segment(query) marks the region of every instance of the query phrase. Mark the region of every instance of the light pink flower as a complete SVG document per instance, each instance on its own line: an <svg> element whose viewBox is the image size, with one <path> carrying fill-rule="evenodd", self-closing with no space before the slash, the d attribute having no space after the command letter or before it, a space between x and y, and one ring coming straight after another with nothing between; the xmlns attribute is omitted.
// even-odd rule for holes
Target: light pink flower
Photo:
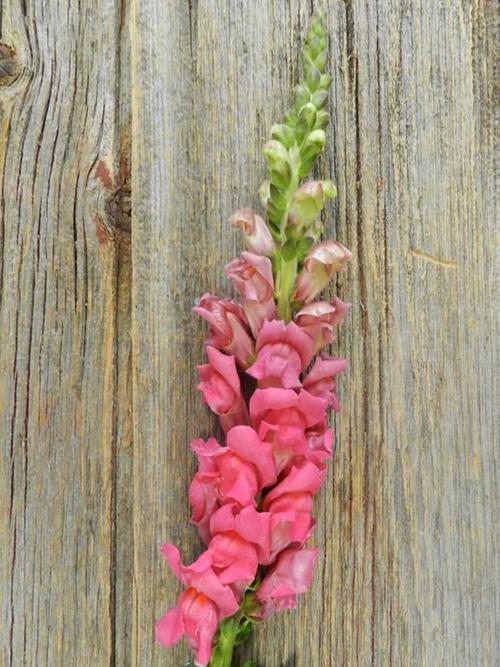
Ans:
<svg viewBox="0 0 500 667"><path fill-rule="evenodd" d="M351 259L352 255L349 250L339 243L334 241L325 241L312 248L304 260L303 268L296 281L296 287L294 298L299 301L310 303L315 297L328 283L333 274L337 272Z"/></svg>
<svg viewBox="0 0 500 667"><path fill-rule="evenodd" d="M273 453L279 473L298 457L307 457L310 450L308 436L310 432L324 432L326 425L326 400L313 396L306 391L302 390L298 393L292 390L278 388L256 389L250 400L250 414L252 422L261 439L273 445Z"/></svg>
<svg viewBox="0 0 500 667"><path fill-rule="evenodd" d="M340 322L350 305L343 302L336 296L332 303L324 302L314 302L305 306L299 311L295 317L295 322L313 338L315 346L315 352L319 351L324 345L333 342L334 338L333 329L334 325Z"/></svg>
<svg viewBox="0 0 500 667"><path fill-rule="evenodd" d="M304 388L313 395L324 399L332 406L335 411L338 411L340 407L335 391L335 375L345 370L348 362L344 359L332 357L321 356L316 359L313 367L303 381Z"/></svg>
<svg viewBox="0 0 500 667"><path fill-rule="evenodd" d="M221 447L213 437L206 441L196 440L190 445L198 456L199 468L189 488L189 494L192 510L192 522L197 526L204 541L208 543L211 535L209 526L212 513L223 503L235 503L242 507L255 504L255 498L259 491L276 481L276 467L273 456L271 444L262 441L256 432L250 426L235 426L227 434L227 447Z"/></svg>
<svg viewBox="0 0 500 667"><path fill-rule="evenodd" d="M283 387L287 389L301 386L299 377L300 373L308 364L314 351L314 344L312 338L292 321L286 325L281 321L275 320L271 322L265 322L257 339L257 358L253 365L246 372L258 380L260 388L269 387Z"/></svg>
<svg viewBox="0 0 500 667"><path fill-rule="evenodd" d="M195 653L196 666L205 667L209 663L212 652L212 640L217 630L219 617L216 605L204 594L193 588L188 588L179 595L176 607L169 609L163 617L156 622L155 631L157 641L166 646L171 646L178 642L185 634L190 647Z"/></svg>
<svg viewBox="0 0 500 667"><path fill-rule="evenodd" d="M273 319L276 314L276 305L273 297L274 287L271 261L266 257L248 252L242 252L240 259L235 259L226 266L226 275L234 282L242 297L243 307L254 337L258 335L264 321Z"/></svg>
<svg viewBox="0 0 500 667"><path fill-rule="evenodd" d="M212 346L207 345L206 350L209 362L208 364L197 366L201 381L197 387L202 393L205 400L212 410L219 416L221 424L225 432L237 424L248 424L248 415L246 405L241 394L240 381L236 367L234 356L224 354Z"/></svg>
<svg viewBox="0 0 500 667"><path fill-rule="evenodd" d="M295 607L296 603L296 594L306 592L310 585L314 566L319 553L319 549L288 549L280 554L276 562L267 573L257 591L256 596L261 603L261 611L260 615L263 619L274 612Z"/></svg>
<svg viewBox="0 0 500 667"><path fill-rule="evenodd" d="M246 248L250 251L262 255L271 255L275 249L275 245L270 231L264 220L249 208L237 209L231 218L231 224L235 227L240 229L244 232Z"/></svg>
<svg viewBox="0 0 500 667"><path fill-rule="evenodd" d="M254 354L254 343L249 331L247 321L242 306L232 299L221 299L207 293L200 298L198 305L193 310L209 323L209 335L206 342L211 345L229 354L233 355L240 366L246 368Z"/></svg>

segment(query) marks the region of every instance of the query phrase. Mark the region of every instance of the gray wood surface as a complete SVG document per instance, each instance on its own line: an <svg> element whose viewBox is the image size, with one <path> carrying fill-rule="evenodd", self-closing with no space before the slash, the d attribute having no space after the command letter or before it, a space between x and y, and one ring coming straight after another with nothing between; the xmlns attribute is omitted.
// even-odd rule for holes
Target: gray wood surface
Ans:
<svg viewBox="0 0 500 667"><path fill-rule="evenodd" d="M163 540L177 541L187 561L201 548L188 519L187 487L195 466L188 441L215 432L215 424L194 388L205 329L190 308L204 290L230 294L222 268L239 251L241 240L226 220L238 205L258 206L256 191L266 172L260 150L272 123L280 118L297 75L299 45L312 9L310 0L3 0L0 4L0 390L1 590L0 664L8 666L176 666L189 655L184 644L170 651L154 644L153 625L179 591L157 548ZM351 363L339 386L344 408L336 421L337 447L334 463L316 505L317 527L313 541L322 551L312 589L297 609L269 620L239 656L254 657L256 667L477 667L500 664L500 601L498 431L498 300L495 284L498 246L494 172L494 38L498 29L495 3L489 0L324 0L330 35L332 128L318 174L335 179L339 195L329 214L328 233L352 249L355 259L334 289L354 305L333 348Z"/></svg>

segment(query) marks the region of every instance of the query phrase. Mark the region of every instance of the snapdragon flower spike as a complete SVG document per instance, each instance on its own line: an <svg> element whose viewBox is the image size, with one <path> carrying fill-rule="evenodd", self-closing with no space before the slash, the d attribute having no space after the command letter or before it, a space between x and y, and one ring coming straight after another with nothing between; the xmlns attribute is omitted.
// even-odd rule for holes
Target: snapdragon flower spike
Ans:
<svg viewBox="0 0 500 667"><path fill-rule="evenodd" d="M242 302L204 294L194 310L209 324L205 349L208 362L198 366L200 391L211 410L218 416L225 437L221 445L214 437L192 440L191 447L198 460L198 469L188 489L193 520L207 548L189 565L182 564L178 548L167 542L161 550L174 574L185 586L176 603L156 624L157 640L170 647L185 635L198 667L231 667L233 647L247 636L252 624L275 612L295 607L297 595L308 591L319 550L306 547L314 528L313 501L322 486L333 451L333 431L328 425L328 411L339 409L335 377L346 368L346 360L325 354L325 348L335 341L335 329L350 306L335 296L332 301L313 301L335 273L348 263L352 254L337 241L318 241L324 227L318 216L336 189L331 181L302 181L324 146L328 114L325 110L331 77L326 73L327 52L324 16L313 16L302 55L303 79L295 91L293 105L281 124L274 125L264 151L270 172L259 193L266 208L267 220L248 208L236 210L230 223L243 231L246 250L226 266L226 274L238 291Z"/></svg>

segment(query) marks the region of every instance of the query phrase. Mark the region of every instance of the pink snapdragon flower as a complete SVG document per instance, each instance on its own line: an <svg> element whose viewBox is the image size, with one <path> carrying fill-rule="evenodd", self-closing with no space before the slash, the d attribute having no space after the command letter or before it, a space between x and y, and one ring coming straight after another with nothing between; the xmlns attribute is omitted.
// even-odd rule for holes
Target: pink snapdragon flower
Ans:
<svg viewBox="0 0 500 667"><path fill-rule="evenodd" d="M340 322L350 306L339 299L335 297L332 303L324 302L314 302L305 306L299 311L295 317L295 322L314 339L315 352L317 352L325 345L334 342L333 327Z"/></svg>
<svg viewBox="0 0 500 667"><path fill-rule="evenodd" d="M314 365L303 381L303 386L311 394L325 399L332 407L335 411L339 411L340 405L337 397L335 393L335 388L336 384L334 376L347 368L347 361L344 359L332 357L321 356L316 358Z"/></svg>
<svg viewBox="0 0 500 667"><path fill-rule="evenodd" d="M255 504L255 496L264 488L275 482L277 473L272 451L272 445L262 441L254 429L248 426L235 426L226 435L227 447L221 447L213 437L206 441L200 439L193 441L191 446L199 458L199 469L189 487L189 494L192 510L192 522L197 526L204 541L208 542L210 538L210 531L209 527L211 515L221 505L227 503L235 503L243 507Z"/></svg>
<svg viewBox="0 0 500 667"><path fill-rule="evenodd" d="M237 302L231 299L221 299L206 292L200 299L198 304L193 310L209 323L209 334L206 343L234 356L239 365L243 368L247 368L249 361L254 355L254 343L248 328L248 324L242 306Z"/></svg>
<svg viewBox="0 0 500 667"><path fill-rule="evenodd" d="M248 208L242 208L235 211L231 218L231 224L236 227L242 230L245 236L245 242L246 248L250 251L260 255L271 255L275 249L275 245L270 231L265 221L252 210Z"/></svg>
<svg viewBox="0 0 500 667"><path fill-rule="evenodd" d="M319 554L319 549L289 549L281 553L276 562L270 569L264 578L257 591L256 596L261 603L260 617L264 618L275 612L296 607L296 594L306 592L309 588L315 563Z"/></svg>
<svg viewBox="0 0 500 667"><path fill-rule="evenodd" d="M207 344L206 351L209 363L197 366L201 381L196 387L201 391L206 402L219 417L222 427L226 432L235 425L248 424L248 413L245 402L242 398L240 381L236 367L234 356L225 354Z"/></svg>
<svg viewBox="0 0 500 667"><path fill-rule="evenodd" d="M310 303L321 290L327 285L334 273L339 272L352 257L351 252L340 243L333 241L325 241L313 247L304 260L303 264L303 268L296 281L296 287L294 298L299 301Z"/></svg>
<svg viewBox="0 0 500 667"><path fill-rule="evenodd" d="M247 373L258 380L259 387L283 387L287 389L301 386L299 375L309 362L314 352L314 346L313 339L295 323L291 322L287 325L281 321L274 320L270 322L265 322L258 336L256 349L257 353L256 361L247 369Z"/></svg>
<svg viewBox="0 0 500 667"><path fill-rule="evenodd" d="M185 634L191 647L195 652L196 665L204 667L209 663L212 650L212 640L220 620L235 613L240 603L230 586L222 583L211 566L211 555L205 552L190 566L182 565L178 549L173 544L164 544L161 549L174 574L188 588L179 595L176 607L169 610L156 624L156 636L159 642L167 646L175 644Z"/></svg>
<svg viewBox="0 0 500 667"><path fill-rule="evenodd" d="M216 605L204 594L193 588L188 588L181 593L177 600L177 606L169 609L163 617L156 622L155 631L157 641L167 647L174 646L185 634L189 645L195 654L196 666L205 667L209 663L212 652L212 642L219 623L219 615Z"/></svg>
<svg viewBox="0 0 500 667"><path fill-rule="evenodd" d="M304 390L297 392L293 390L277 388L256 389L250 400L250 415L252 422L260 437L264 442L272 444L274 457L279 473L298 457L303 457L308 455L310 448L308 437L311 432L324 432L326 425L326 401L322 398L315 396Z"/></svg>
<svg viewBox="0 0 500 667"><path fill-rule="evenodd" d="M242 252L240 258L232 261L226 267L226 273L229 279L233 281L240 292L245 313L254 337L258 335L265 320L272 320L276 314L276 305L273 297L274 285L271 261L266 257L249 252Z"/></svg>

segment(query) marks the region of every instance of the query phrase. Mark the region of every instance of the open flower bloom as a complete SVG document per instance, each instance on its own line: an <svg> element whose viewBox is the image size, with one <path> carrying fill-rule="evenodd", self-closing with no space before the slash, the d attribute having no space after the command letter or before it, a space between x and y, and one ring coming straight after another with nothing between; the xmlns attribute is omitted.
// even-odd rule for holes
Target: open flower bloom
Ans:
<svg viewBox="0 0 500 667"><path fill-rule="evenodd" d="M206 351L209 363L197 366L201 381L197 388L201 391L206 402L215 413L219 416L221 424L225 432L237 424L248 424L248 412L241 393L240 381L236 367L234 356L225 354L213 347L206 345Z"/></svg>
<svg viewBox="0 0 500 667"><path fill-rule="evenodd" d="M270 255L274 252L275 246L271 233L265 221L252 210L248 208L242 208L235 211L231 218L231 224L236 227L242 230L245 236L245 244L247 249L252 252L262 255Z"/></svg>
<svg viewBox="0 0 500 667"><path fill-rule="evenodd" d="M193 588L189 588L180 594L177 600L177 606L169 609L163 617L156 622L155 631L157 641L166 646L171 646L175 644L185 635L189 645L195 654L196 666L205 667L209 663L212 651L212 641L218 627L219 617L215 604L204 594Z"/></svg>
<svg viewBox="0 0 500 667"><path fill-rule="evenodd" d="M295 323L291 322L286 325L281 321L274 320L270 322L265 322L258 336L256 349L257 353L257 358L253 365L246 372L259 381L259 387L283 387L287 389L301 386L299 375L309 362L312 356L314 349L313 339Z"/></svg>
<svg viewBox="0 0 500 667"><path fill-rule="evenodd" d="M196 664L205 667L210 659L212 648L212 640L220 620L235 613L239 605L238 600L230 586L222 583L211 565L211 555L205 552L190 566L182 565L178 549L173 544L164 544L161 549L174 574L188 588L179 595L176 607L169 610L156 624L156 638L165 645L170 646L177 642L185 634L191 647L195 652Z"/></svg>
<svg viewBox="0 0 500 667"><path fill-rule="evenodd" d="M327 403L324 399L313 396L303 389L298 393L293 390L277 388L257 389L250 400L250 414L252 422L262 440L272 444L274 457L278 472L280 472L298 457L307 456L310 448L308 440L309 431L324 432L326 426L325 415Z"/></svg>
<svg viewBox="0 0 500 667"><path fill-rule="evenodd" d="M321 290L327 285L333 274L339 271L350 260L352 256L351 252L340 243L333 241L325 241L313 247L304 260L303 264L303 268L296 281L296 289L294 295L294 299L306 303L310 303Z"/></svg>
<svg viewBox="0 0 500 667"><path fill-rule="evenodd" d="M303 386L311 394L325 399L334 410L338 411L340 407L338 399L335 393L335 375L345 370L347 366L347 360L339 358L322 356L317 358L311 370L303 381Z"/></svg>
<svg viewBox="0 0 500 667"><path fill-rule="evenodd" d="M212 536L222 532L233 531L237 533L248 542L254 545L257 551L260 564L266 562L269 557L271 545L271 515L267 512L259 512L254 506L249 506L242 508L234 504L226 504L214 512L210 521L210 532Z"/></svg>
<svg viewBox="0 0 500 667"><path fill-rule="evenodd" d="M235 259L226 266L226 275L234 282L242 297L243 307L253 335L257 337L264 321L273 319L276 314L276 306L273 296L274 286L271 261L266 257L249 252L242 252L240 259Z"/></svg>
<svg viewBox="0 0 500 667"><path fill-rule="evenodd" d="M240 367L247 368L249 359L254 356L254 343L249 331L245 314L241 304L231 299L221 299L207 293L200 298L198 305L193 310L209 323L209 334L206 343L234 356Z"/></svg>
<svg viewBox="0 0 500 667"><path fill-rule="evenodd" d="M299 311L295 317L295 322L314 339L315 352L319 351L325 345L334 341L333 327L340 322L350 305L342 302L339 298L335 297L332 303L324 302L313 302L305 306Z"/></svg>
<svg viewBox="0 0 500 667"><path fill-rule="evenodd" d="M256 596L261 604L261 610L260 617L265 618L274 612L295 607L297 594L306 592L310 585L314 566L319 553L319 549L287 549L278 556L275 564L271 567L257 590Z"/></svg>
<svg viewBox="0 0 500 667"><path fill-rule="evenodd" d="M236 426L227 433L227 447L221 447L213 437L206 441L200 439L192 442L192 448L197 454L199 462L199 469L189 487L189 494L192 510L192 522L197 526L204 541L208 542L210 538L209 524L212 513L223 503L235 503L243 507L256 504L255 497L261 490L276 481L276 467L273 456L271 444L262 441L256 432L250 426Z"/></svg>

